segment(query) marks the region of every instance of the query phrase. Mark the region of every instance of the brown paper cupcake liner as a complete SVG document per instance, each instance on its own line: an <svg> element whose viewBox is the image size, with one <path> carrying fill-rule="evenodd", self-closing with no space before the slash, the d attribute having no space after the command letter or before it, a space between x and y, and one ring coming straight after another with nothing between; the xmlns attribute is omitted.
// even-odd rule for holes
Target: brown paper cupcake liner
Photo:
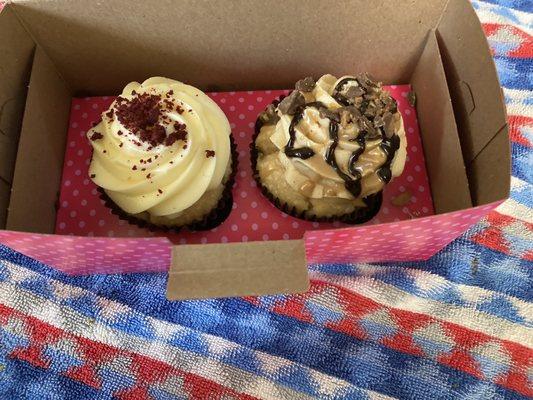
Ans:
<svg viewBox="0 0 533 400"><path fill-rule="evenodd" d="M204 231L212 229L218 226L224 222L232 211L233 203L233 196L232 192L235 181L235 177L238 166L238 156L237 147L231 134L230 137L232 166L232 171L226 183L221 197L215 208L201 220L189 224L178 226L158 225L134 216L123 211L105 192L102 188L98 187L100 199L104 201L105 206L110 209L113 214L133 225L155 232L159 232L176 233L184 229L191 231Z"/></svg>
<svg viewBox="0 0 533 400"><path fill-rule="evenodd" d="M257 163L259 152L254 145L263 123L258 117L255 124L255 131L250 146L250 152L252 169L254 178L263 195L269 199L278 209L285 213L297 218L309 221L318 222L330 222L339 221L348 224L361 224L369 221L379 212L382 202L382 191L362 199L367 205L367 207L362 207L357 209L351 213L338 216L326 217L318 217L305 211L301 211L281 200L272 194L267 187L262 184L257 168ZM276 107L285 96L283 95L271 103Z"/></svg>

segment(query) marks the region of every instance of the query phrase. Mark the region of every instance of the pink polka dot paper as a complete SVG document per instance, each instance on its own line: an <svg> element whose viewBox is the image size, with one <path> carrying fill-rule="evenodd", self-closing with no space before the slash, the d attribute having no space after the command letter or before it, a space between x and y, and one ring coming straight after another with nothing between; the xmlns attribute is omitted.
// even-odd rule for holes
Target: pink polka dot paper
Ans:
<svg viewBox="0 0 533 400"><path fill-rule="evenodd" d="M207 232L181 232L177 234L165 235L174 243L180 244L217 243L264 240L301 239L307 230L328 229L347 225L336 223L312 223L287 216L274 207L259 191L253 178L250 164L249 147L257 115L270 103L286 91L215 92L210 95L226 114L230 122L239 153L239 168L236 175L233 212L221 226ZM87 176L91 150L85 135L90 126L110 104L114 98L99 97L95 98L73 99L60 198L60 207L57 214L56 233L70 235L117 237L142 237L154 235L154 233L131 225L112 214L102 203L98 197L95 186ZM409 144L407 164L403 175L389 184L384 194L384 201L381 211L369 224L376 224L404 220L433 214L432 202L418 128L415 110L408 104L407 97L410 87L406 85L388 88L396 99L404 121ZM399 196L405 200L401 202L395 201Z"/></svg>
<svg viewBox="0 0 533 400"><path fill-rule="evenodd" d="M387 87L397 101L403 117L408 140L408 157L404 173L386 187L382 209L373 220L363 226L348 226L341 223L320 223L303 221L282 213L263 197L252 177L249 153L249 147L257 115L273 100L288 91L262 91L214 93L210 95L220 106L228 117L239 152L239 168L237 172L232 213L222 225L208 232L182 232L170 235L151 232L129 224L112 214L100 201L96 187L87 175L92 150L84 134L114 99L107 97L73 99L56 224L56 235L43 235L0 231L0 242L70 274L145 272L167 271L170 261L171 244L186 244L299 239L305 237L308 261L312 263L321 262L340 262L414 260L427 258L443 247L488 212L487 206L433 217L433 208L415 110L407 101L408 85Z"/></svg>

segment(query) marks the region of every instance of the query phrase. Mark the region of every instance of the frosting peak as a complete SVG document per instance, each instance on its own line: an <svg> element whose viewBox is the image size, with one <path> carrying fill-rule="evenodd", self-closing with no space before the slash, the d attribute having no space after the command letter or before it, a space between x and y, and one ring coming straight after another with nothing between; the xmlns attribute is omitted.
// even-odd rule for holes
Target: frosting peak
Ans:
<svg viewBox="0 0 533 400"><path fill-rule="evenodd" d="M148 79L142 83L134 82L128 84L106 112L102 114L102 120L86 133L93 148L93 156L89 170L90 177L99 186L103 188L111 199L125 211L131 214L146 212L154 216L172 217L178 215L196 202L207 192L217 187L222 183L230 157L230 127L226 117L217 105L205 93L191 86L171 79L157 77Z"/></svg>
<svg viewBox="0 0 533 400"><path fill-rule="evenodd" d="M406 141L402 118L397 109L396 101L377 83L369 79L366 75L342 77L338 79L331 75L324 75L315 83L312 78L306 78L296 83L296 88L276 106L270 106L259 116L263 124L261 131L277 149L277 158L285 170L284 177L288 184L299 193L310 199L331 198L358 199L378 192L394 177L402 173L406 157Z"/></svg>

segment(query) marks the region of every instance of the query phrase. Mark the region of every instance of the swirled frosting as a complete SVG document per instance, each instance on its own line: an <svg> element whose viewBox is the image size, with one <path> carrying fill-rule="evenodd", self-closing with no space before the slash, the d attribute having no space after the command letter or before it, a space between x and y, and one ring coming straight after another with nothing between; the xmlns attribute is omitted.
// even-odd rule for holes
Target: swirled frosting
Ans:
<svg viewBox="0 0 533 400"><path fill-rule="evenodd" d="M107 111L103 113L101 122L88 131L87 135L93 148L93 155L88 174L94 183L101 187L114 202L127 213L134 214L146 212L153 216L173 217L197 202L205 193L221 185L230 159L230 125L222 110L204 93L196 88L178 81L156 76L141 83L135 82L128 84Z"/></svg>
<svg viewBox="0 0 533 400"><path fill-rule="evenodd" d="M332 198L359 199L378 192L393 178L402 174L406 158L406 140L403 122L395 101L387 92L382 90L381 84L371 81L365 74L357 77L345 76L338 79L331 75L324 75L316 83L310 78L299 81L295 90L275 107L271 105L259 116L262 123L260 137L266 135L277 150L277 156L284 169L284 178L291 188L310 199Z"/></svg>

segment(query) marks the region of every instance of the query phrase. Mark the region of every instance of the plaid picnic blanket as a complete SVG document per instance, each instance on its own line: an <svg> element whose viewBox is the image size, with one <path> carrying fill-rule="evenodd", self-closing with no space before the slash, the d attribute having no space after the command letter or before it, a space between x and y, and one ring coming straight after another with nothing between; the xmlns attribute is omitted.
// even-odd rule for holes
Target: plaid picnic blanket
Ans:
<svg viewBox="0 0 533 400"><path fill-rule="evenodd" d="M210 399L399 398L422 399L474 399L527 398L533 396L533 190L533 2L529 0L472 1L483 25L495 57L508 108L513 154L512 198L428 262L379 265L311 265L311 290L304 295L169 302L165 300L166 274L140 274L79 277L69 277L0 245L0 399L176 399L189 398Z"/></svg>

